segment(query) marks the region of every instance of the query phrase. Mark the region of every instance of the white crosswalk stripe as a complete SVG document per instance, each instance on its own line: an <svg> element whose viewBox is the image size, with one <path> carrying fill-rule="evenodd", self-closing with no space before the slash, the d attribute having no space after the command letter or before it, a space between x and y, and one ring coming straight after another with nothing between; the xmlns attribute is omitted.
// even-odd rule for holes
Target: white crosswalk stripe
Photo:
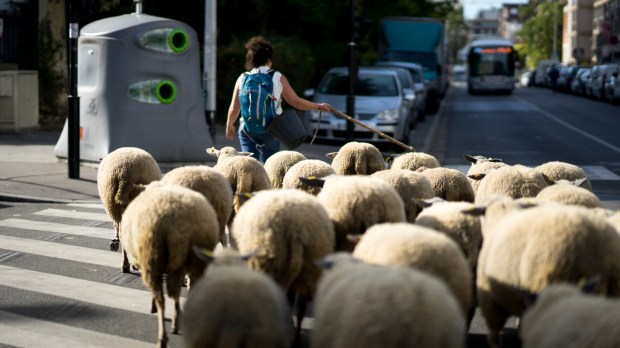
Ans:
<svg viewBox="0 0 620 348"><path fill-rule="evenodd" d="M68 225L64 224L40 221L35 221L23 219L10 218L5 220L0 220L0 227L8 227L20 229L42 231L60 233L93 237L110 239L114 237L115 234L113 229L107 229L95 227Z"/></svg>

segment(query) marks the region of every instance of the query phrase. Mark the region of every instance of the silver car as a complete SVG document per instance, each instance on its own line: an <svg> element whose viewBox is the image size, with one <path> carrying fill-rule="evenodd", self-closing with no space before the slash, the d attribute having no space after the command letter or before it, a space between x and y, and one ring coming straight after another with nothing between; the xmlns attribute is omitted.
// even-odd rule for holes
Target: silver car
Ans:
<svg viewBox="0 0 620 348"><path fill-rule="evenodd" d="M424 68L420 64L411 62L389 61L379 61L374 64L377 66L383 67L385 66L406 68L410 73L414 81L416 98L419 105L418 120L421 122L425 120L426 110L431 106L427 105L428 99L428 94L429 86L428 81L425 81L424 76Z"/></svg>
<svg viewBox="0 0 620 348"><path fill-rule="evenodd" d="M368 126L384 133L408 145L410 129L413 119L410 102L405 96L403 89L396 71L377 67L359 67L357 82L355 86L355 113L351 116ZM347 97L349 89L348 67L336 67L329 70L320 82L317 90L311 89L305 91L305 96L310 97L317 103L328 103L335 109L346 114L347 110ZM322 113L316 137L318 139L347 141L347 120L333 113ZM384 143L390 141L378 135L370 130L359 125L354 125L353 139L357 141ZM319 110L311 110L306 113L306 123L310 134L314 135L319 123Z"/></svg>

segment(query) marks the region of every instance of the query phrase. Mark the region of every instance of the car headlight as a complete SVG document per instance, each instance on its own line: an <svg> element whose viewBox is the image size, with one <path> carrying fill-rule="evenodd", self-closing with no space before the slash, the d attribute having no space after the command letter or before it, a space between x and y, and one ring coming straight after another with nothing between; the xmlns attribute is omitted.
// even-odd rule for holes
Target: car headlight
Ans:
<svg viewBox="0 0 620 348"><path fill-rule="evenodd" d="M398 120L399 116L399 110L397 109L389 109L381 112L377 114L376 118L379 120L390 121L394 121Z"/></svg>

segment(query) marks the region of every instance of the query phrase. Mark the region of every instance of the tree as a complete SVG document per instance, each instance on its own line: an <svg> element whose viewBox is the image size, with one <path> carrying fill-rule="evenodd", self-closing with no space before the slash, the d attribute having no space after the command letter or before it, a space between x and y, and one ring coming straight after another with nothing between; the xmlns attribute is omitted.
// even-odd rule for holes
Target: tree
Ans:
<svg viewBox="0 0 620 348"><path fill-rule="evenodd" d="M557 34L557 42L561 42L562 32L562 9L566 1L555 1L551 2L540 0L535 0L530 2L526 7L522 9L521 14L524 18L528 18L524 23L521 29L517 34L520 43L516 45L518 53L529 69L534 69L539 61L551 58L553 48L554 21L553 20L554 12L558 15L557 27L555 31Z"/></svg>

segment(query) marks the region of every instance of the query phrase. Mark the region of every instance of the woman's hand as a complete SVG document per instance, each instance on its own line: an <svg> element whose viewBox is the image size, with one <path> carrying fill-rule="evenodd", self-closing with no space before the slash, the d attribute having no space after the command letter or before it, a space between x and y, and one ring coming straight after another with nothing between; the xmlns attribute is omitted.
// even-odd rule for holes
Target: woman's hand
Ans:
<svg viewBox="0 0 620 348"><path fill-rule="evenodd" d="M318 103L318 110L322 111L323 112L327 112L331 111L331 106L329 104L325 103Z"/></svg>
<svg viewBox="0 0 620 348"><path fill-rule="evenodd" d="M235 126L231 124L227 124L226 127L226 138L229 140L233 140L235 136L236 132L235 130Z"/></svg>

